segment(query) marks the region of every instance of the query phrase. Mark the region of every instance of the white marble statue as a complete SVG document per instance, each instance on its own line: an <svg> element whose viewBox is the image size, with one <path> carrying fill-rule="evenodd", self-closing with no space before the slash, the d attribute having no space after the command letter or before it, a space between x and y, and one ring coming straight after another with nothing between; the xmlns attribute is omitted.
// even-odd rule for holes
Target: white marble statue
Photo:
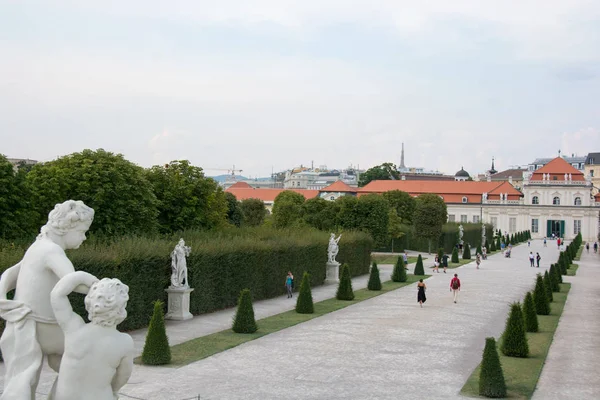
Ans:
<svg viewBox="0 0 600 400"><path fill-rule="evenodd" d="M339 237L335 238L335 234L331 233L329 241L328 250L328 262L330 263L334 263L338 262L335 259L339 251L339 246L338 244L340 239L342 235L340 233Z"/></svg>
<svg viewBox="0 0 600 400"><path fill-rule="evenodd" d="M572 181L572 173L569 173L568 178L569 176L569 181Z"/></svg>
<svg viewBox="0 0 600 400"><path fill-rule="evenodd" d="M191 252L191 247L185 245L185 241L181 238L178 243L175 247L171 254L172 262L171 288L189 288L187 265L186 258Z"/></svg>
<svg viewBox="0 0 600 400"><path fill-rule="evenodd" d="M464 229L462 225L463 224L459 225L459 233L458 231L459 239L459 244L462 244L463 242L462 238L463 238L464 233Z"/></svg>
<svg viewBox="0 0 600 400"><path fill-rule="evenodd" d="M4 272L0 279L0 316L6 320L6 326L0 341L0 346L5 362L5 373L4 388L0 400L34 400L44 356L52 369L58 372L64 347L64 335L55 318L50 299L51 291L61 278L74 271L74 267L65 254L65 249L77 249L85 239L85 234L93 221L94 211L82 202L70 200L56 206L49 214L48 221L42 228L35 242L29 247L21 261ZM88 293L88 288L84 285L75 288L76 292L84 294ZM7 300L7 293L16 288L13 300ZM49 399L57 386L55 382Z"/></svg>
<svg viewBox="0 0 600 400"><path fill-rule="evenodd" d="M482 244L485 244L486 238L486 229L485 224L482 223Z"/></svg>
<svg viewBox="0 0 600 400"><path fill-rule="evenodd" d="M65 346L56 387L55 400L79 400L83 399L106 400L118 399L118 392L127 382L131 375L133 367L134 343L130 335L117 331L116 326L127 317L126 307L128 299L128 287L119 280L106 278L99 281L95 276L80 270L64 276L56 285L51 293L51 304L57 321L65 335ZM67 296L80 284L90 289L84 301L90 323L86 324L82 318L73 311Z"/></svg>
<svg viewBox="0 0 600 400"><path fill-rule="evenodd" d="M568 175L566 172L564 175L564 180L567 181L568 179Z"/></svg>
<svg viewBox="0 0 600 400"><path fill-rule="evenodd" d="M482 195L482 199L485 203L486 202L488 197L488 193L486 192L485 191Z"/></svg>

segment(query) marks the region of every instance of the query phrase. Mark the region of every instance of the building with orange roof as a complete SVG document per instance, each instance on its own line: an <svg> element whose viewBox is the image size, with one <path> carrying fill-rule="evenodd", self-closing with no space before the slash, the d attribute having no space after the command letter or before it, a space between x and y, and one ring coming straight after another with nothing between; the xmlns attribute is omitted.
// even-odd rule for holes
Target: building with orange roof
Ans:
<svg viewBox="0 0 600 400"><path fill-rule="evenodd" d="M262 188L253 188L248 185L250 187L234 187L234 185L224 191L234 195L238 201L249 199L257 199L261 200L265 203L265 207L270 213L272 210L273 204L276 197L285 190L290 190L294 192L302 194L307 199L315 198L319 196L319 191L315 190L299 189L284 189Z"/></svg>

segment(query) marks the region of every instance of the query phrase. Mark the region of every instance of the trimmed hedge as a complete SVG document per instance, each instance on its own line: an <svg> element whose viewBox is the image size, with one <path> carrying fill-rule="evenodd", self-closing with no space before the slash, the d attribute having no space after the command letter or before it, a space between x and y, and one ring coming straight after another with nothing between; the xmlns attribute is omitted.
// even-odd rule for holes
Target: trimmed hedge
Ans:
<svg viewBox="0 0 600 400"><path fill-rule="evenodd" d="M391 280L395 282L406 282L408 278L407 275L403 258L399 256L393 270L391 277Z"/></svg>
<svg viewBox="0 0 600 400"><path fill-rule="evenodd" d="M496 340L492 337L487 337L480 370L479 383L479 394L489 398L502 398L506 397L506 385L496 345Z"/></svg>
<svg viewBox="0 0 600 400"><path fill-rule="evenodd" d="M304 314L310 314L314 313L314 306L310 284L310 277L308 273L304 272L296 305L295 309L297 313Z"/></svg>
<svg viewBox="0 0 600 400"><path fill-rule="evenodd" d="M163 303L157 300L154 304L154 310L147 334L141 358L143 364L150 365L163 365L171 363L171 354L164 320L163 307Z"/></svg>
<svg viewBox="0 0 600 400"><path fill-rule="evenodd" d="M514 357L526 358L529 354L529 350L524 321L523 314L520 303L517 302L512 304L510 313L506 323L506 327L502 339L501 350L504 355Z"/></svg>
<svg viewBox="0 0 600 400"><path fill-rule="evenodd" d="M369 291L370 290L375 291L380 291L382 288L379 271L377 264L375 261L373 261L367 287Z"/></svg>
<svg viewBox="0 0 600 400"><path fill-rule="evenodd" d="M531 292L527 292L524 302L523 310L523 314L525 323L525 328L527 332L538 332L539 327L538 322L537 315L533 298Z"/></svg>
<svg viewBox="0 0 600 400"><path fill-rule="evenodd" d="M421 254L419 254L417 260L414 270L414 275L418 275L421 276L425 275L423 262Z"/></svg>
<svg viewBox="0 0 600 400"><path fill-rule="evenodd" d="M237 333L248 334L256 332L258 329L255 318L254 313L251 293L249 289L243 289L240 294L237 310L233 320L232 330Z"/></svg>
<svg viewBox="0 0 600 400"><path fill-rule="evenodd" d="M547 269L544 273L543 281L546 292L547 298L549 303L553 302L553 298L552 283L548 272Z"/></svg>
<svg viewBox="0 0 600 400"><path fill-rule="evenodd" d="M537 315L549 315L551 311L546 289L543 280L542 275L538 273L536 279L536 283L533 296L534 296L534 301Z"/></svg>
<svg viewBox="0 0 600 400"><path fill-rule="evenodd" d="M337 300L345 300L349 301L353 300L355 296L353 292L352 283L348 265L346 264L342 264L340 279L336 295Z"/></svg>

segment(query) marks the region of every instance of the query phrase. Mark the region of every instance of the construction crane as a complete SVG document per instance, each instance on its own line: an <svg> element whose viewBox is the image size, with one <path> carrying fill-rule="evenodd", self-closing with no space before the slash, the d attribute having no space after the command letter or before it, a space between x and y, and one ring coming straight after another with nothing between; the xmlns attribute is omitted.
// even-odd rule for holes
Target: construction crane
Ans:
<svg viewBox="0 0 600 400"><path fill-rule="evenodd" d="M225 171L227 171L227 173L231 175L231 179L235 179L236 173L242 174L241 173L244 171L240 169L235 169L235 165L233 165L231 169L215 168L202 168L205 170Z"/></svg>

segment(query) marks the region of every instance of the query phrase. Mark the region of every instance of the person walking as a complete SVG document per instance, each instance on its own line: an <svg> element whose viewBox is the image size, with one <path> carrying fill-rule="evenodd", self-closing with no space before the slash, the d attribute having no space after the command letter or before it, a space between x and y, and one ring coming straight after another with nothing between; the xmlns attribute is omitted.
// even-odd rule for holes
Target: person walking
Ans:
<svg viewBox="0 0 600 400"><path fill-rule="evenodd" d="M543 242L543 247L547 247L547 241L546 237L544 237Z"/></svg>
<svg viewBox="0 0 600 400"><path fill-rule="evenodd" d="M589 252L589 243L586 243L586 248L588 254Z"/></svg>
<svg viewBox="0 0 600 400"><path fill-rule="evenodd" d="M434 271L438 273L439 273L439 266L440 262L439 261L439 257L436 255L434 259Z"/></svg>
<svg viewBox="0 0 600 400"><path fill-rule="evenodd" d="M449 256L448 255L444 253L443 257L442 258L443 271L445 274L448 267L448 260Z"/></svg>
<svg viewBox="0 0 600 400"><path fill-rule="evenodd" d="M459 279L457 274L455 273L453 278L451 279L450 284L450 291L453 292L453 297L454 303L457 303L458 295L459 292L461 287L461 283Z"/></svg>
<svg viewBox="0 0 600 400"><path fill-rule="evenodd" d="M540 264L541 256L540 257L539 252L536 252L536 259L537 263L537 267L538 269L540 265L538 264Z"/></svg>
<svg viewBox="0 0 600 400"><path fill-rule="evenodd" d="M531 251L529 254L530 267L534 267L534 258L535 258L533 254L532 253Z"/></svg>
<svg viewBox="0 0 600 400"><path fill-rule="evenodd" d="M423 282L423 279L420 279L417 285L418 290L418 294L417 299L421 307L423 307L423 303L427 302L426 301L426 296L425 294L426 286Z"/></svg>
<svg viewBox="0 0 600 400"><path fill-rule="evenodd" d="M408 256L406 250L405 250L402 256L403 258L404 266L407 271L408 269Z"/></svg>
<svg viewBox="0 0 600 400"><path fill-rule="evenodd" d="M481 263L481 258L479 253L477 253L476 256L476 269L479 269L479 267Z"/></svg>
<svg viewBox="0 0 600 400"><path fill-rule="evenodd" d="M292 298L293 296L293 275L291 271L288 271L287 278L286 276L285 286L287 290L287 298Z"/></svg>
<svg viewBox="0 0 600 400"><path fill-rule="evenodd" d="M598 244L596 241L593 246L594 250L594 253L597 253L598 248Z"/></svg>

